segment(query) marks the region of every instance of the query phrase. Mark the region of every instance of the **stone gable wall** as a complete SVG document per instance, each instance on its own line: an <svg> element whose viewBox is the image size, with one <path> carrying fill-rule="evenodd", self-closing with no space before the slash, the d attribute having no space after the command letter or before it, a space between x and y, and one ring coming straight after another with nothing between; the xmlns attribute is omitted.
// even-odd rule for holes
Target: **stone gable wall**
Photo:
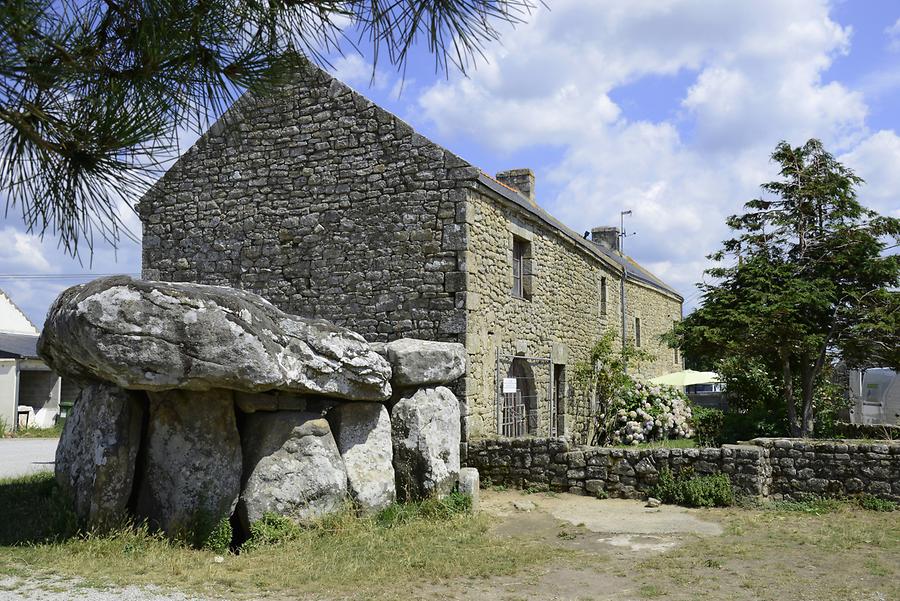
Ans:
<svg viewBox="0 0 900 601"><path fill-rule="evenodd" d="M689 468L698 475L726 473L739 493L778 500L800 500L813 496L843 496L865 493L900 502L900 443L887 444L779 439L756 439L745 445L726 445L720 448L688 449L631 449L576 446L561 438L500 439L469 442L467 464L479 470L482 480L518 487L545 486L556 491L627 498L644 498L655 484L661 469L679 470Z"/></svg>
<svg viewBox="0 0 900 601"><path fill-rule="evenodd" d="M143 227L143 278L227 285L257 292L288 313L324 318L362 333L369 341L383 341L404 336L456 342L464 332L463 311L458 305L460 274L459 259L466 246L462 207L466 189L474 186L478 170L417 134L408 125L320 71L311 68L294 84L267 98L242 98L170 171L138 205Z"/></svg>

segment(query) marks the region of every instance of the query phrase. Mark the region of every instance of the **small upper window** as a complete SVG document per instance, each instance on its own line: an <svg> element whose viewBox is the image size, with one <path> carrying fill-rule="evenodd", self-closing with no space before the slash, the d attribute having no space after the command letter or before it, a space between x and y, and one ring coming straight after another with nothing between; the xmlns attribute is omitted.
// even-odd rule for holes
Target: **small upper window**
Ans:
<svg viewBox="0 0 900 601"><path fill-rule="evenodd" d="M607 301L608 296L608 292L607 277L601 277L600 284L600 311L601 315L607 315L608 310Z"/></svg>
<svg viewBox="0 0 900 601"><path fill-rule="evenodd" d="M636 317L634 320L634 327L635 347L642 347L641 338L641 319Z"/></svg>
<svg viewBox="0 0 900 601"><path fill-rule="evenodd" d="M530 300L532 293L532 269L531 242L517 236L513 236L513 244L512 255L513 278L512 295L519 298Z"/></svg>

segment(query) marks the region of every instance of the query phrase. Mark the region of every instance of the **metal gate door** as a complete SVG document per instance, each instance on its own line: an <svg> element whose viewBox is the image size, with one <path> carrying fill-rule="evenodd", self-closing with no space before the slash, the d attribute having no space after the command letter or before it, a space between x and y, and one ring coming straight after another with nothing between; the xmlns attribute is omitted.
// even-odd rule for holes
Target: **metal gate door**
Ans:
<svg viewBox="0 0 900 601"><path fill-rule="evenodd" d="M528 357L516 355L506 355L498 352L496 373L497 387L496 417L498 434L505 437L542 436L554 435L554 421L552 364L549 357Z"/></svg>

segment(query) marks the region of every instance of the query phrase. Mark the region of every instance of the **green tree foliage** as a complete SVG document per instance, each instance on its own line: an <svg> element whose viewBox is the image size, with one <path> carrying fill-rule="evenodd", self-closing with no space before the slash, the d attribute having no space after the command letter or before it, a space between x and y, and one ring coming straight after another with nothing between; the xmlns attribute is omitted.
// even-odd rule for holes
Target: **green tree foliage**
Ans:
<svg viewBox="0 0 900 601"><path fill-rule="evenodd" d="M706 272L711 281L699 285L703 293L702 306L683 321L678 333L684 352L707 358L727 358L764 367L784 407L791 436L811 436L814 429L817 391L823 389L829 363L839 357L851 365L900 365L900 297L894 289L900 284L900 257L892 251L900 240L900 221L865 209L857 200L856 191L862 180L828 153L817 139L796 148L780 142L771 158L780 166L780 179L762 185L765 196L746 203L747 212L726 220L735 237L724 242L721 250L709 257L719 264Z"/></svg>
<svg viewBox="0 0 900 601"><path fill-rule="evenodd" d="M18 206L30 231L55 234L68 253L77 254L79 241L92 245L94 231L115 244L123 231L119 210L122 201L134 201L159 173L162 162L174 156L179 131L200 131L244 90L262 93L285 80L306 60L327 65L327 57L348 47L368 46L372 57L402 68L412 48L421 43L433 53L438 70L469 69L485 44L500 37L495 24L521 22L533 8L532 0L6 0L0 4L0 189L7 195L7 209Z"/></svg>

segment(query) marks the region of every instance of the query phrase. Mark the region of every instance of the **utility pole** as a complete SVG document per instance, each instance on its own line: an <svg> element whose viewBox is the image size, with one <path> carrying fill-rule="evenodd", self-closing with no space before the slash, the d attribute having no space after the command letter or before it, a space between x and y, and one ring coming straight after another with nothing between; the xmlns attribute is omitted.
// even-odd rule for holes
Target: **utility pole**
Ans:
<svg viewBox="0 0 900 601"><path fill-rule="evenodd" d="M619 250L623 258L623 266L622 277L620 285L620 298L621 316L622 338L622 348L626 349L627 333L626 302L626 294L625 289L627 277L627 261L625 260L624 245L624 241L627 236L624 226L624 216L633 214L631 210L620 212ZM627 370L627 364L625 368Z"/></svg>

